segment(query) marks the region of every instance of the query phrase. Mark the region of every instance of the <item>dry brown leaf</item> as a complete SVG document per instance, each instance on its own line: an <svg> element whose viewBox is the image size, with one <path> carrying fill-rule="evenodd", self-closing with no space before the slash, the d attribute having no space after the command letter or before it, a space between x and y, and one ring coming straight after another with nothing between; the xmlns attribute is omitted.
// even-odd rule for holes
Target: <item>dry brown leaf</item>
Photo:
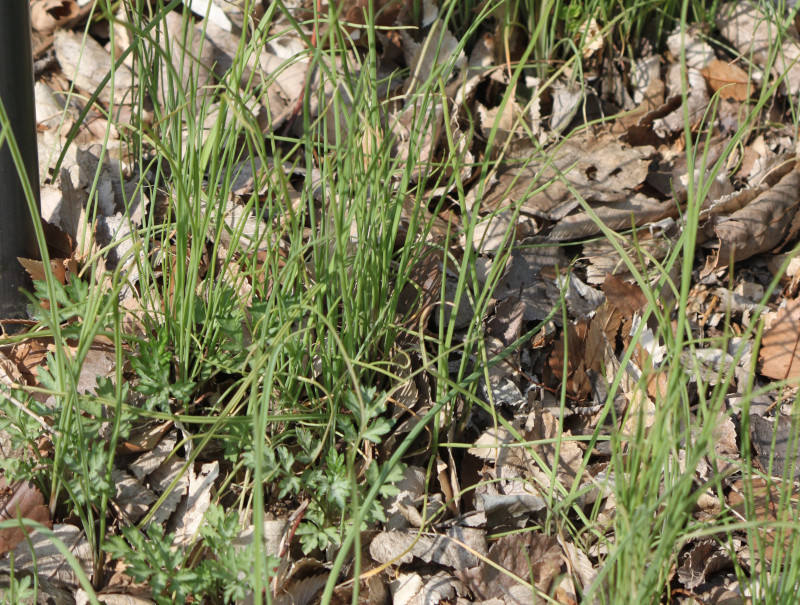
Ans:
<svg viewBox="0 0 800 605"><path fill-rule="evenodd" d="M441 570L423 580L418 574L408 574L406 583L397 585L393 582L391 586L393 605L434 605L440 603L457 603L456 595L466 594L466 588L461 581L449 574ZM381 601L370 600L370 605L379 605ZM419 578L419 583L414 578L414 577Z"/></svg>
<svg viewBox="0 0 800 605"><path fill-rule="evenodd" d="M564 558L557 539L533 532L501 537L491 548L488 555L489 560L512 575L503 572L486 562L482 562L480 566L465 570L456 570L456 574L470 589L477 599L486 600L494 598L507 599L517 591L520 596L528 595L523 602L530 601L532 589L530 583L532 579L537 590L547 594L554 579L561 572L564 565Z"/></svg>
<svg viewBox="0 0 800 605"><path fill-rule="evenodd" d="M607 238L598 238L584 244L583 251L589 265L586 269L586 281L590 284L602 284L609 273L623 280L630 281L634 279L623 257L641 272L655 263L664 259L670 251L679 232L679 225L672 219L665 219L663 227L651 225L638 229L635 236L621 236L618 242L622 249L622 256Z"/></svg>
<svg viewBox="0 0 800 605"><path fill-rule="evenodd" d="M756 254L772 250L782 243L784 237L790 226L800 200L800 172L794 169L772 188L764 192L743 208L733 213L727 220L716 225L715 232L720 241L720 247L716 255L708 260L714 268L726 267L731 261L737 262L748 258Z"/></svg>
<svg viewBox="0 0 800 605"><path fill-rule="evenodd" d="M764 331L759 356L759 361L762 375L778 380L797 379L800 375L800 298L788 301L786 305L779 309L772 322Z"/></svg>
<svg viewBox="0 0 800 605"><path fill-rule="evenodd" d="M149 599L127 594L117 594L115 593L107 594L100 593L96 594L97 600L105 605L153 605L155 602ZM76 594L76 605L83 605L91 602L88 597L84 591L81 589ZM83 602L80 598L84 598Z"/></svg>
<svg viewBox="0 0 800 605"><path fill-rule="evenodd" d="M160 506L152 516L151 522L158 524L168 520L176 510L183 497L187 493L189 485L189 478L186 471L182 471L186 460L176 457L171 457L164 462L149 475L150 486L154 492L161 496L166 492L175 481L174 487L170 490Z"/></svg>
<svg viewBox="0 0 800 605"><path fill-rule="evenodd" d="M175 535L172 546L188 546L195 540L196 534L203 522L205 513L211 502L211 493L219 473L219 464L216 460L200 465L199 472L190 467L189 472L188 491L186 497L180 502L168 531L174 531Z"/></svg>
<svg viewBox="0 0 800 605"><path fill-rule="evenodd" d="M408 162L414 164L413 178L418 181L431 170L431 164L438 144L443 131L444 119L444 112L442 103L425 98L419 98L389 116L389 127L395 139L393 152L396 158L404 163ZM411 149L412 140L416 142L413 153Z"/></svg>
<svg viewBox="0 0 800 605"><path fill-rule="evenodd" d="M64 27L70 24L80 13L80 8L75 0L33 0L31 3L31 25L34 30L44 33L49 33L60 27Z"/></svg>
<svg viewBox="0 0 800 605"><path fill-rule="evenodd" d="M493 108L487 108L479 102L477 112L480 122L481 132L484 138L488 140L492 130L495 129L494 149L500 149L505 145L508 139L522 139L525 135L524 127L526 123L524 110L513 97L510 102L504 105Z"/></svg>
<svg viewBox="0 0 800 605"><path fill-rule="evenodd" d="M750 98L753 92L753 85L748 74L741 68L738 65L715 59L700 70L707 80L709 85L714 92L719 92L721 97L742 102Z"/></svg>
<svg viewBox="0 0 800 605"><path fill-rule="evenodd" d="M556 449L557 434L563 432L564 428L555 415L545 411L542 415L541 431L540 437L547 442L534 446L549 468L544 469L548 475L558 460L557 478L560 483L569 490L574 484L581 466L584 452L579 443L569 437L569 433L563 433L564 437L560 444L560 448Z"/></svg>
<svg viewBox="0 0 800 605"><path fill-rule="evenodd" d="M566 81L562 79L553 83L550 88L550 93L552 97L552 112L550 118L550 126L552 130L558 132L564 129L572 122L581 107L586 107L586 89L575 81Z"/></svg>
<svg viewBox="0 0 800 605"><path fill-rule="evenodd" d="M439 68L443 68L440 76L445 83L449 80L454 70L463 68L466 64L466 57L456 38L446 26L445 20L436 20L425 39L418 43L412 38L407 29L402 29L403 49L406 56L406 61L411 70L411 76L406 83L406 91L410 92L414 90L419 82L428 82L432 73Z"/></svg>
<svg viewBox="0 0 800 605"><path fill-rule="evenodd" d="M667 43L670 52L677 61L681 58L682 51L686 58L686 63L688 67L696 69L701 69L708 65L715 57L713 48L704 40L700 28L696 25L691 25L684 29L679 24L673 33L668 36Z"/></svg>
<svg viewBox="0 0 800 605"><path fill-rule="evenodd" d="M394 484L399 491L396 495L383 499L383 506L387 519L385 528L391 530L405 530L412 526L421 527L424 521L415 508L414 503L422 497L425 491L426 470L422 467L410 465L403 472L403 478Z"/></svg>
<svg viewBox="0 0 800 605"><path fill-rule="evenodd" d="M537 229L535 223L532 218L526 215L516 213L513 208L507 208L496 213L492 213L484 217L477 223L473 232L472 246L482 254L493 255L498 253L504 244L509 245L534 235ZM512 221L516 223L511 231L510 237L506 237L509 233Z"/></svg>
<svg viewBox="0 0 800 605"><path fill-rule="evenodd" d="M524 150L526 155L535 158L523 168L508 168L498 175L497 183L488 188L482 202L484 208L490 209L503 207L522 201L522 211L532 215L557 221L577 206L570 188L574 188L583 199L590 202L622 202L628 199L632 193L646 178L654 149L646 146L634 148L621 143L614 136L605 136L598 138L586 136L581 138L575 136L543 154L533 149ZM543 191L532 193L546 184L553 180Z"/></svg>
<svg viewBox="0 0 800 605"><path fill-rule="evenodd" d="M757 531L764 543L763 556L767 562L772 562L777 535L783 535L784 544L782 549L786 557L786 546L791 545L793 529L789 527L785 528L774 528L765 523L785 522L796 518L797 510L790 504L798 502L798 489L790 483L786 484L758 477L744 479L751 482L748 491L752 491L752 506L747 506L745 497L743 479L733 483L733 489L727 499L728 504L740 517L745 519L749 522L758 524L759 529L753 531ZM757 547L754 543L750 548L755 554Z"/></svg>
<svg viewBox="0 0 800 605"><path fill-rule="evenodd" d="M718 423L712 434L714 445L714 451L717 458L717 468L723 472L735 466L724 459L731 459L735 461L739 455L739 449L737 441L738 437L736 426L734 422L729 414L720 413Z"/></svg>
<svg viewBox="0 0 800 605"><path fill-rule="evenodd" d="M157 500L157 496L150 490L140 483L135 477L124 471L116 469L112 473L112 480L115 486L116 493L112 502L124 516L125 523L134 524L149 511L151 505Z"/></svg>
<svg viewBox="0 0 800 605"><path fill-rule="evenodd" d="M159 441L148 451L139 457L129 465L129 469L140 482L147 476L154 472L167 458L172 452L176 445L177 441L174 431Z"/></svg>
<svg viewBox="0 0 800 605"><path fill-rule="evenodd" d="M773 77L785 77L786 86L792 96L800 90L800 44L795 37L788 35L781 35L779 29L785 27L777 22L764 9L750 2L728 2L718 10L716 21L722 36L731 42L739 52L757 65L764 67L771 63ZM776 40L781 40L780 52L775 53Z"/></svg>
<svg viewBox="0 0 800 605"><path fill-rule="evenodd" d="M667 84L670 98L680 97L683 87L688 90L687 103L688 116L691 127L697 125L703 117L708 107L709 97L706 80L698 69L688 68L687 73L687 83L683 84L681 64L673 64L667 74ZM684 130L684 107L678 107L666 116L653 121L653 130L659 137L664 138Z"/></svg>
<svg viewBox="0 0 800 605"><path fill-rule="evenodd" d="M586 374L587 367L585 358L586 340L589 329L589 318L578 320L567 325L566 336L566 344L563 337L557 341L548 360L548 366L553 375L559 382L567 380L567 392L570 397L583 400L591 393L591 385ZM565 347L567 354L567 366L565 372L564 363ZM590 368L598 371L602 366Z"/></svg>
<svg viewBox="0 0 800 605"><path fill-rule="evenodd" d="M172 421L163 422L159 421L152 421L154 422L144 424L133 429L127 439L118 443L117 448L117 453L124 454L142 453L151 451L173 425Z"/></svg>
<svg viewBox="0 0 800 605"><path fill-rule="evenodd" d="M34 281L42 281L46 279L47 272L46 272L42 261L24 258L18 258L19 262ZM67 282L67 270L63 259L52 259L50 262L50 271L57 281L63 285Z"/></svg>
<svg viewBox="0 0 800 605"><path fill-rule="evenodd" d="M489 350L490 355L498 355L507 350L522 334L524 311L524 304L515 296L510 296L497 305L494 316L486 323L486 333L487 343L491 343ZM508 359L515 364L521 354L516 349Z"/></svg>
<svg viewBox="0 0 800 605"><path fill-rule="evenodd" d="M37 487L31 482L16 481L10 484L6 481L5 477L0 476L0 520L9 520L23 518L38 522L48 527L53 527L48 507L44 504L44 497ZM0 556L14 549L19 543L25 539L27 532L18 527L0 530Z"/></svg>
<svg viewBox="0 0 800 605"><path fill-rule="evenodd" d="M615 342L622 323L622 315L612 303L601 307L592 318L586 317L569 324L567 345L568 363L567 373L568 381L567 392L579 400L585 400L593 390L589 374L593 371L604 376L608 343ZM556 378L561 380L563 376L564 343L561 339L556 344L548 361L548 365Z"/></svg>
<svg viewBox="0 0 800 605"><path fill-rule="evenodd" d="M721 570L726 569L732 565L729 553L715 540L707 539L692 545L683 562L677 570L678 579L687 589L694 589L709 580L713 574Z"/></svg>
<svg viewBox="0 0 800 605"><path fill-rule="evenodd" d="M544 276L555 276L555 268L565 268L568 264L562 247L550 245L550 240L542 238L531 238L524 241L527 245L523 248L513 250L508 259L505 269L498 282L493 296L498 300L504 300L511 296L517 297L524 306L523 321L541 321L549 315L559 300L559 290L553 280Z"/></svg>
<svg viewBox="0 0 800 605"><path fill-rule="evenodd" d="M76 85L88 93L94 93L112 67L112 59L109 53L96 41L92 37L83 35L72 31L59 29L55 31L54 46L57 58L65 76L73 80ZM121 65L114 74L114 88L113 95L115 103L120 104L133 93L134 76L129 68L125 65ZM108 84L99 91L98 100L108 104L112 98L112 90Z"/></svg>
<svg viewBox="0 0 800 605"><path fill-rule="evenodd" d="M648 86L644 91L641 103L633 110L619 117L611 126L610 131L616 135L622 135L627 133L627 142L635 146L658 144L658 139L654 135L650 126L642 123L645 116L664 105L666 87L661 77L650 79Z"/></svg>
<svg viewBox="0 0 800 605"><path fill-rule="evenodd" d="M310 605L319 595L327 583L328 577L328 573L322 572L302 578L293 581L278 594L272 598L272 602L276 605Z"/></svg>
<svg viewBox="0 0 800 605"><path fill-rule="evenodd" d="M774 477L782 477L786 475L795 479L800 477L800 451L798 451L798 428L795 421L786 415L780 414L773 421L756 414L750 414L750 438L756 452L758 465L765 472ZM791 465L792 469L787 469L787 465Z"/></svg>
<svg viewBox="0 0 800 605"><path fill-rule="evenodd" d="M76 386L77 392L83 394L87 393L92 394L96 394L97 382L97 378L110 378L116 374L116 353L113 346L99 343L95 343L90 346L81 364L80 372Z"/></svg>
<svg viewBox="0 0 800 605"><path fill-rule="evenodd" d="M655 222L670 216L677 215L678 210L673 201L667 201L661 202L638 193L626 200L600 205L593 205L593 211L604 225L613 230L622 230ZM556 224L549 237L560 241L587 237L601 233L601 228L593 218L586 212L581 212L564 217Z"/></svg>
<svg viewBox="0 0 800 605"><path fill-rule="evenodd" d="M185 0L184 4L193 11L197 15L205 20L207 27L212 25L226 32L230 32L235 28L230 18L235 15L240 22L242 18L242 10L235 2L224 3L219 0ZM223 8L224 7L231 11L231 15Z"/></svg>
<svg viewBox="0 0 800 605"><path fill-rule="evenodd" d="M416 557L427 563L433 562L459 571L477 565L479 561L478 555L486 555L485 530L455 526L447 531L446 535L429 536L415 531L384 531L376 535L370 544L369 552L373 559L381 564L390 563L397 565L410 562ZM468 546L466 550L462 544Z"/></svg>
<svg viewBox="0 0 800 605"><path fill-rule="evenodd" d="M49 535L34 531L27 540L21 541L13 551L14 574L36 573L41 581L49 582L74 594L79 585L78 577L61 552L54 544ZM73 525L60 524L52 527L53 536L62 542L75 557L86 575L91 579L93 572L93 557L92 548L81 529ZM0 562L0 575L5 576L11 571L10 558L6 558Z"/></svg>

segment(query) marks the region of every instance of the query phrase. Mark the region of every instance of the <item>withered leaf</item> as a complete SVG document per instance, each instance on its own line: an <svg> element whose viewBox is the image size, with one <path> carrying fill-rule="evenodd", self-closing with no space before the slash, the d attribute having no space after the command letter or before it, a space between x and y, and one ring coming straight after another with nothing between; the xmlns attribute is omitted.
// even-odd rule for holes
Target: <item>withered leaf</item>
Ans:
<svg viewBox="0 0 800 605"><path fill-rule="evenodd" d="M531 246L525 249L515 249L509 257L504 271L494 292L494 297L498 300L504 300L511 296L516 296L524 306L523 321L540 321L549 315L559 299L559 291L552 279L545 279L545 275L553 274L556 267L565 267L568 263L566 256L561 248L556 246L547 246L547 239L532 238L524 241Z"/></svg>
<svg viewBox="0 0 800 605"><path fill-rule="evenodd" d="M561 573L564 562L563 554L556 538L533 532L504 536L496 542L489 551L488 558L494 564L516 576L519 580L497 569L494 565L484 562L479 566L468 570L456 571L456 575L465 582L477 599L483 600L506 597L514 588L520 586L530 594L531 590L529 583L532 578L537 589L545 593L549 591L551 583L557 574Z"/></svg>
<svg viewBox="0 0 800 605"><path fill-rule="evenodd" d="M716 234L720 241L720 247L714 261L716 268L727 266L730 261L738 262L756 254L769 251L781 244L784 237L790 226L800 200L800 172L794 169L772 188L764 192L743 208L735 212L725 221L718 224L715 229Z"/></svg>
<svg viewBox="0 0 800 605"><path fill-rule="evenodd" d="M707 80L710 86L714 92L719 92L721 97L738 101L745 101L751 96L753 89L753 85L746 71L737 65L715 59L701 69L701 72Z"/></svg>
<svg viewBox="0 0 800 605"><path fill-rule="evenodd" d="M40 523L48 527L53 527L48 507L45 506L44 497L37 487L31 482L16 481L10 484L6 481L5 477L0 477L0 520L7 520L19 518L29 519ZM19 527L0 530L0 554L4 554L14 549L25 537L26 533Z"/></svg>
<svg viewBox="0 0 800 605"><path fill-rule="evenodd" d="M75 0L33 0L31 3L31 25L34 30L44 33L50 33L59 27L63 27L68 24L79 15L80 8Z"/></svg>
<svg viewBox="0 0 800 605"><path fill-rule="evenodd" d="M475 566L479 560L475 553L482 555L486 554L485 530L455 526L447 530L447 535L421 535L416 531L400 531L380 532L372 541L369 549L371 557L380 563L394 562L398 564L402 562L411 562L416 557L426 562L431 562L455 569L457 571Z"/></svg>
<svg viewBox="0 0 800 605"><path fill-rule="evenodd" d="M693 545L689 551L684 561L677 570L678 580L687 588L693 589L707 581L711 575L718 571L729 567L732 563L729 554L714 540L708 539Z"/></svg>
<svg viewBox="0 0 800 605"><path fill-rule="evenodd" d="M786 302L786 306L779 309L772 322L764 331L759 356L762 375L778 380L797 379L800 375L800 298Z"/></svg>
<svg viewBox="0 0 800 605"><path fill-rule="evenodd" d="M763 552L764 559L768 562L772 561L776 542L776 533L783 535L783 551L791 541L792 528L778 529L772 528L763 523L795 518L797 510L790 506L792 502L797 502L798 490L791 483L783 484L758 477L748 478L733 483L733 490L728 497L728 505L740 515L750 521L759 523L759 533L766 547ZM752 506L748 506L749 498L745 498L743 481L751 481L748 491L752 491Z"/></svg>
<svg viewBox="0 0 800 605"><path fill-rule="evenodd" d="M667 37L667 44L670 51L675 59L680 58L682 51L686 58L686 63L689 68L702 69L714 59L714 50L705 40L699 27L695 25L691 25L684 29L679 26Z"/></svg>
<svg viewBox="0 0 800 605"><path fill-rule="evenodd" d="M800 45L794 36L780 35L779 29L784 27L757 5L746 2L728 2L718 10L716 22L723 37L729 40L740 53L761 67L771 66L772 74L776 77L785 77L786 86L791 94L796 94L800 88ZM780 49L776 54L775 49L777 41L781 42Z"/></svg>
<svg viewBox="0 0 800 605"><path fill-rule="evenodd" d="M91 37L67 30L55 30L54 46L57 58L66 77L73 79L74 83L86 92L93 93L112 68L112 59L109 53L96 41ZM125 65L121 65L114 75L114 98L117 103L122 102L124 97L131 94L134 78L130 69ZM110 86L105 86L101 89L98 97L100 101L107 103L112 100L112 90Z"/></svg>
<svg viewBox="0 0 800 605"><path fill-rule="evenodd" d="M483 203L485 208L493 208L513 202L522 201L522 210L532 215L555 220L561 218L575 206L574 197L569 188L574 188L583 199L590 202L623 202L630 196L633 190L645 180L654 150L652 147L630 147L609 136L598 138L588 137L582 138L575 137L544 153L528 150L535 159L523 167L508 168L499 174L497 183L487 190ZM566 203L567 210L558 208Z"/></svg>
<svg viewBox="0 0 800 605"><path fill-rule="evenodd" d="M764 472L768 472L775 477L783 477L786 473L786 465L791 464L794 470L789 472L789 477L800 478L800 441L798 441L798 428L788 416L778 415L774 422L755 414L750 414L750 435L751 441L756 451L758 464Z"/></svg>
<svg viewBox="0 0 800 605"><path fill-rule="evenodd" d="M709 98L706 81L701 72L693 68L687 69L687 83L683 83L681 64L673 64L668 72L667 83L670 98L680 95L683 88L686 87L688 91L687 103L688 107L688 117L691 125L697 124L703 117L708 106ZM677 108L664 117L653 121L653 131L660 137L665 138L672 134L680 132L684 129L684 110L682 106Z"/></svg>
<svg viewBox="0 0 800 605"><path fill-rule="evenodd" d="M112 473L112 480L115 486L116 492L113 502L128 523L135 523L149 511L151 505L157 500L157 496L143 485L132 475L116 468Z"/></svg>
<svg viewBox="0 0 800 605"><path fill-rule="evenodd" d="M676 213L677 209L672 201L661 202L638 193L626 200L593 207L594 212L603 224L613 230L621 230L658 221ZM560 240L576 239L586 237L600 233L601 229L597 222L585 211L564 217L555 225L550 235L553 239Z"/></svg>
<svg viewBox="0 0 800 605"><path fill-rule="evenodd" d="M82 530L74 525L60 524L52 527L52 534L35 531L31 533L30 539L21 541L14 550L14 574L36 573L41 581L46 581L74 592L78 589L79 583L77 575L61 552L53 542L53 538L60 540L75 557L86 575L91 577L93 564L92 548ZM5 576L10 572L10 558L0 561L0 575Z"/></svg>

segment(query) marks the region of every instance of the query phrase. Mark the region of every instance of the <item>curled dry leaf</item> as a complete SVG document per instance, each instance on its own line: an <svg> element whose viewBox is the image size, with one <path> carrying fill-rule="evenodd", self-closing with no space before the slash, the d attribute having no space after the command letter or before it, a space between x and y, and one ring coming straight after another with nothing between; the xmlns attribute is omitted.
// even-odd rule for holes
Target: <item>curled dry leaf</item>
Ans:
<svg viewBox="0 0 800 605"><path fill-rule="evenodd" d="M56 29L70 24L79 14L80 8L75 0L33 0L31 3L31 25L34 30L43 33L51 33Z"/></svg>
<svg viewBox="0 0 800 605"><path fill-rule="evenodd" d="M732 563L729 553L715 540L707 539L693 545L687 554L685 559L678 569L677 573L679 581L687 588L691 590L704 583L718 571L730 567Z"/></svg>
<svg viewBox="0 0 800 605"><path fill-rule="evenodd" d="M720 246L715 258L709 258L709 265L715 268L726 267L731 261L736 262L749 258L753 255L769 251L781 244L785 235L789 229L800 201L800 172L792 170L773 187L757 197L746 206L735 212L725 221L716 225L715 232L720 241Z"/></svg>
<svg viewBox="0 0 800 605"><path fill-rule="evenodd" d="M687 69L687 80L685 86L683 83L682 72L680 64L673 64L668 71L667 82L670 98L680 97L684 85L688 91L687 108L690 125L694 126L702 119L708 107L709 97L706 81L702 74L699 70L691 68ZM666 138L672 134L684 131L684 108L680 106L664 117L657 119L653 122L653 130L660 138Z"/></svg>

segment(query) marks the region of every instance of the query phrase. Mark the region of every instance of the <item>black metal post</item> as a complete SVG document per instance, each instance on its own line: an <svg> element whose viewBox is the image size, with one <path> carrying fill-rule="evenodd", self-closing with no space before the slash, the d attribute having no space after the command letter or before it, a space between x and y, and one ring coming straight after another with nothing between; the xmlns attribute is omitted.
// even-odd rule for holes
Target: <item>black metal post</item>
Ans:
<svg viewBox="0 0 800 605"><path fill-rule="evenodd" d="M0 0L0 95L19 149L38 207L39 203L39 190L33 67L30 21L30 0ZM23 318L27 299L20 291L21 287L30 288L30 281L17 257L38 258L38 250L32 218L22 184L7 141L0 145L0 319Z"/></svg>

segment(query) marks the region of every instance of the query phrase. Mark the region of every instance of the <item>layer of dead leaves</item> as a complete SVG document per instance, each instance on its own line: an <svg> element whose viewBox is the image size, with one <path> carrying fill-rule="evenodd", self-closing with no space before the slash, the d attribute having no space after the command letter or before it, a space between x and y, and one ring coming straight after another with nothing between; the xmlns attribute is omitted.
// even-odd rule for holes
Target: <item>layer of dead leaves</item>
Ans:
<svg viewBox="0 0 800 605"><path fill-rule="evenodd" d="M476 408L446 429L448 442L468 442L469 450L426 451L425 436L397 486L401 492L383 503L388 521L364 535L360 578L347 566L333 600L348 603L357 589L363 603L530 603L543 593L561 603L575 603L594 586L605 555L599 543L576 544L563 532L547 535L535 529L547 511L548 495L579 486L584 510L594 508L599 529L611 526L616 507L609 485L609 450L600 440L588 451L583 435L647 431L665 391L663 337L648 324L634 342L648 305L656 304L669 318L684 313L698 342L711 342L728 330L734 333L724 349L707 346L681 354L697 396L724 381L727 409L719 416L713 451L697 471L700 483L741 463L739 445L749 438L763 481L724 479L724 498L710 492L699 499L694 516L707 521L727 510L747 521L776 521L781 493L797 496L787 482L800 476L791 406L800 372L800 265L789 254L800 233L800 177L787 97L800 91L800 45L793 23L769 72L766 63L776 36L770 19L746 2L721 6L711 37L694 28L670 35L665 53L642 52L633 64L618 54L593 19L585 25L595 34L583 53L586 87L565 76L548 88L531 75L507 105L498 104L509 83L498 29L485 28L468 54L456 50L456 36L437 19L437 6L426 3L422 23L412 23L404 2L379 3L381 24L415 27L380 33L382 74L406 66L412 75L383 95L409 99L389 104L383 136L394 138L393 154L413 165L414 180L423 184L436 175L433 161L446 152L446 129L464 158L461 181L468 184L466 216L461 216L455 190L439 186L408 202L445 208L434 220L440 238L476 216L473 237L450 242L455 256L473 249L480 284L502 263L490 316L481 318L488 354L496 356L544 320L538 331L502 363L489 368L478 393L505 423ZM80 124L74 122L113 64L105 26L96 20L82 36L91 3L74 0L32 0L43 218L51 228L52 270L63 284L75 279L90 257L99 283L120 264L127 283L119 303L132 314L127 330L139 332L138 280L128 235L142 226L144 212L153 202L136 185L140 168L125 155L116 127L133 119L121 110L107 123L109 102L131 96L138 86L137 76L124 63ZM160 524L174 534L173 549L193 549L204 515L225 477L217 460L189 463L180 442L192 440L183 427L157 422L141 425L118 449L111 525ZM729 549L710 539L678 545L667 588L675 601L742 602L745 596L732 574L733 556L748 571L770 564L781 531L736 532ZM45 524L67 545L108 602L151 602L147 587L135 586L122 567L91 560L91 550L74 519L59 518L34 485L3 482L3 519L27 518ZM300 38L287 35L265 45L249 71L273 76L267 94L251 108L265 132L299 133L303 122L295 114L309 76L305 59L278 71L284 59L306 48ZM269 552L285 561L272 587L273 602L303 605L317 600L330 574L322 552L302 559L287 544L302 508L268 522ZM13 551L16 570L31 571L33 552L43 589L60 602L84 601L75 576L46 537L17 528L0 531L3 575ZM230 63L244 28L240 5L213 1L208 10L190 2L197 15L190 51L200 60L204 82L213 83ZM689 203L699 205L700 222L689 307L677 310L669 286L649 300L633 275L653 277L683 234ZM419 289L402 293L400 322L408 328L433 327L440 292L455 296L453 273L431 247L411 274ZM34 333L20 344L0 347L0 373L5 387L34 387L53 342ZM270 181L244 163L223 216L233 233L243 223L241 247L266 255L276 242L255 242L260 218L246 214L237 196L261 195ZM406 380L392 394L395 431L374 454L385 458L432 406L428 379ZM78 389L91 394L97 377L114 377L114 348L98 341L86 357ZM447 60L447 96L425 106L412 92ZM755 114L755 127L739 145L731 145L759 94L783 76L772 103ZM57 175L48 162L73 127L79 134ZM409 152L410 128L421 123L426 133L416 157ZM459 331L473 322L473 308L464 300L454 321ZM344 13L351 24L360 22L366 2L349 0ZM162 24L168 41L182 27L177 11ZM88 192L96 180L99 214L87 217ZM35 259L20 259L33 278L41 278L45 267ZM474 166L486 157L502 161L484 177ZM751 545L759 537L769 545L762 560L754 560ZM765 319L760 348L750 327L759 315ZM687 134L698 147L696 164L687 166ZM44 415L38 447L47 453L48 418ZM419 366L415 344L407 349L407 369ZM780 283L762 306L765 289L776 276ZM567 321L550 312L566 299ZM756 510L744 506L744 492L755 493ZM488 542L487 536L522 529L528 530ZM432 525L424 512L441 511L445 515ZM469 115L478 120L474 134L463 127ZM237 282L236 290L247 303L251 290ZM433 478L425 468L430 455L437 456ZM688 185L707 182L705 198ZM324 111L313 94L312 118ZM108 127L113 136L105 149L99 146ZM313 173L318 164L287 169ZM308 39L320 40L324 32L308 30ZM70 86L83 95L64 100ZM120 26L118 50L128 43ZM243 520L242 541L253 531ZM669 278L680 280L680 261ZM213 44L198 45L202 31ZM539 445L507 447L521 441ZM248 72L241 86L253 85Z"/></svg>

